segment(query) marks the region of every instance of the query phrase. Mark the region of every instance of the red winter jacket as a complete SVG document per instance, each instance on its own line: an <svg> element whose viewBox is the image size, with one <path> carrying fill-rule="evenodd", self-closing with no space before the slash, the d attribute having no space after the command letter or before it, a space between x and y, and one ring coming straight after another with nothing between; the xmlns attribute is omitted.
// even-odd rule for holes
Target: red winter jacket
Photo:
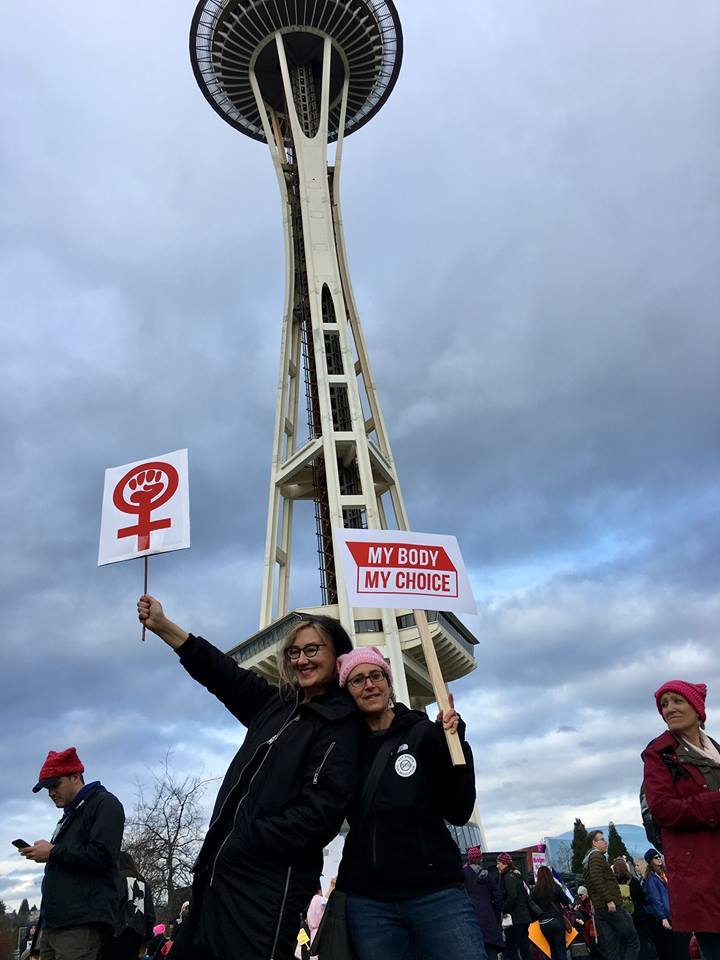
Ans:
<svg viewBox="0 0 720 960"><path fill-rule="evenodd" d="M668 872L670 904L673 930L684 932L720 932L720 885L717 878L720 865L720 792L709 789L700 770L692 764L677 764L676 768L687 772L688 776L676 775L674 782L670 767L661 757L662 748L678 746L675 737L668 731L648 744L643 753L645 790L650 811L662 830L662 845ZM672 767L674 753L668 757Z"/></svg>

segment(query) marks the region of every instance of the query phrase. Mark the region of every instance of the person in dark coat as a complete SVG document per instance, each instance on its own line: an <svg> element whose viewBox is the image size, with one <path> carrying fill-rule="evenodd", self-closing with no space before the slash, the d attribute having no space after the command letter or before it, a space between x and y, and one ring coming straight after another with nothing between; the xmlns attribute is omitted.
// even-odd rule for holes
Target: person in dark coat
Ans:
<svg viewBox="0 0 720 960"><path fill-rule="evenodd" d="M645 793L650 811L661 829L662 847L667 867L669 904L673 932L695 933L705 960L720 960L720 885L717 881L717 868L720 861L720 745L704 733L706 686L673 679L662 685L655 693L656 706L668 727L667 731L650 743L643 752Z"/></svg>
<svg viewBox="0 0 720 960"><path fill-rule="evenodd" d="M200 960L205 956L221 960L284 960L293 956L299 919L318 886L323 860L323 847L339 832L354 789L357 764L358 724L354 704L337 686L336 656L353 648L349 637L338 621L317 615L294 624L278 652L279 689L254 673L244 669L205 640L188 633L167 619L159 602L146 594L138 603L139 620L177 651L182 667L213 694L248 728L242 747L232 761L219 792L208 830L195 865L190 908L173 948L173 960Z"/></svg>
<svg viewBox="0 0 720 960"><path fill-rule="evenodd" d="M497 960L497 955L505 948L500 921L501 915L500 893L496 883L489 873L482 865L482 852L480 846L474 846L467 849L467 863L463 869L465 886L476 914L482 932L488 960Z"/></svg>
<svg viewBox="0 0 720 960"><path fill-rule="evenodd" d="M40 954L43 960L95 960L104 939L113 936L119 926L119 901L120 883L117 864L123 834L125 817L121 802L98 781L84 783L84 767L74 746L62 751L50 751L41 769L34 793L47 788L49 798L64 812L50 840L40 840L19 851L26 859L45 864L42 888Z"/></svg>
<svg viewBox="0 0 720 960"><path fill-rule="evenodd" d="M529 906L529 893L520 873L514 866L510 853L504 852L497 856L497 866L500 876L499 888L502 914L509 916L512 922L510 926L504 926L506 945L504 953L508 960L531 960L531 952L528 929L532 919Z"/></svg>
<svg viewBox="0 0 720 960"><path fill-rule="evenodd" d="M555 880L550 869L542 865L538 870L536 883L530 896L541 912L538 918L541 930L547 941L551 951L551 960L566 960L565 929L565 921L562 907L570 907L570 901Z"/></svg>
<svg viewBox="0 0 720 960"><path fill-rule="evenodd" d="M464 728L452 708L434 724L424 715L392 700L392 671L376 647L361 647L338 659L340 686L346 686L367 725L361 747L357 794L348 815L349 828L338 873L337 889L347 894L347 923L359 960L409 960L417 955L426 960L486 960L482 933L465 889L460 853L444 821L459 825L468 822L474 806L475 786L472 752L464 739ZM460 738L467 765L452 766L443 727ZM321 944L319 958L325 960Z"/></svg>
<svg viewBox="0 0 720 960"><path fill-rule="evenodd" d="M600 960L602 954L595 925L593 907L586 886L580 885L577 892L578 896L574 906L575 923L580 928L580 932L592 960Z"/></svg>
<svg viewBox="0 0 720 960"><path fill-rule="evenodd" d="M120 903L120 929L115 937L105 942L100 954L101 960L137 960L141 946L146 945L150 939L155 921L155 910L150 886L140 872L132 856L126 851L121 851L118 858L121 888Z"/></svg>

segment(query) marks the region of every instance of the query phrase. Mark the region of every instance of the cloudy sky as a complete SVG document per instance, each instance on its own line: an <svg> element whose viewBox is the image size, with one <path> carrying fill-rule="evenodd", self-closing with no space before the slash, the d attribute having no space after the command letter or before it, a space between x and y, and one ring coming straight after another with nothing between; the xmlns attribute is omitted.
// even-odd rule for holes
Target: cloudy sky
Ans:
<svg viewBox="0 0 720 960"><path fill-rule="evenodd" d="M677 675L709 683L709 732L720 733L718 505L720 457L718 422L720 181L720 8L714 0L545 0L399 1L406 53L397 87L380 115L346 142L343 205L353 279L413 528L459 535L481 611L466 621L479 637L476 671L455 686L477 760L479 805L492 849L520 846L569 828L577 814L587 823L638 822L639 751L662 728L651 695L661 680ZM277 187L267 149L222 123L196 88L186 47L193 1L47 3L31 22L27 3L8 0L0 13L2 144L0 148L1 286L0 485L3 640L0 649L3 783L0 792L0 899L38 901L39 869L20 862L8 841L48 837L58 816L46 797L29 793L47 750L76 745L89 770L132 808L136 783L172 747L179 770L221 775L243 735L233 720L185 675L160 641L140 644L134 605L143 580L139 563L95 567L104 468L183 447L190 448L193 547L151 562L151 586L173 618L226 649L257 629L283 291L282 236ZM293 601L316 603L318 591L309 553L294 575Z"/></svg>

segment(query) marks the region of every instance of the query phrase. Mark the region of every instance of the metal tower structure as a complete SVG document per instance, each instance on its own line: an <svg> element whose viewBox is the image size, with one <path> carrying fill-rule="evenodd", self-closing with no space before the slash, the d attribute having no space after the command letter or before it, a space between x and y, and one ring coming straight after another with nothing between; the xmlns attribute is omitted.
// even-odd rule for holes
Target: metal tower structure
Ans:
<svg viewBox="0 0 720 960"><path fill-rule="evenodd" d="M295 501L313 501L322 605L302 608L339 617L357 642L384 645L395 674L398 700L420 706L434 699L411 611L350 609L334 554L333 527L410 528L351 285L342 226L339 189L344 138L367 122L384 105L397 79L402 57L402 31L392 0L199 0L191 27L190 50L194 74L209 104L235 129L268 145L279 184L285 233L285 297L259 633L231 651L237 660L274 679L274 652L278 639L300 612L288 610ZM475 638L453 614L428 614L445 679L454 679L473 670ZM328 164L328 145L336 141L334 163Z"/></svg>

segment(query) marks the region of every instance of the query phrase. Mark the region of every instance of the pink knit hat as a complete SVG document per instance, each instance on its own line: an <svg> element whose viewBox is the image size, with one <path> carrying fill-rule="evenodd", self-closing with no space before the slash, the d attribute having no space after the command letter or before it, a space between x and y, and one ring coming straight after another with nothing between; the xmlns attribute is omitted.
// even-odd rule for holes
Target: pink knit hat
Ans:
<svg viewBox="0 0 720 960"><path fill-rule="evenodd" d="M152 929L153 935L157 936L160 935L164 935L166 928L165 924L156 924Z"/></svg>
<svg viewBox="0 0 720 960"><path fill-rule="evenodd" d="M351 671L360 664L366 664L379 667L386 673L390 685L392 685L392 673L389 663L385 660L377 647L373 646L364 646L353 649L350 653L344 654L337 658L337 667L339 674L339 687L344 687Z"/></svg>
<svg viewBox="0 0 720 960"><path fill-rule="evenodd" d="M482 862L482 851L481 847L476 845L468 847L467 852L467 859L468 863L478 863Z"/></svg>
<svg viewBox="0 0 720 960"><path fill-rule="evenodd" d="M694 684L683 680L671 680L663 684L654 694L658 710L662 716L662 708L660 702L662 695L666 692L674 692L679 694L686 699L700 717L700 721L704 723L706 719L705 702L707 691L707 686L703 683Z"/></svg>
<svg viewBox="0 0 720 960"><path fill-rule="evenodd" d="M512 856L506 852L502 852L497 855L497 863L501 863L507 865L512 865L513 861Z"/></svg>

